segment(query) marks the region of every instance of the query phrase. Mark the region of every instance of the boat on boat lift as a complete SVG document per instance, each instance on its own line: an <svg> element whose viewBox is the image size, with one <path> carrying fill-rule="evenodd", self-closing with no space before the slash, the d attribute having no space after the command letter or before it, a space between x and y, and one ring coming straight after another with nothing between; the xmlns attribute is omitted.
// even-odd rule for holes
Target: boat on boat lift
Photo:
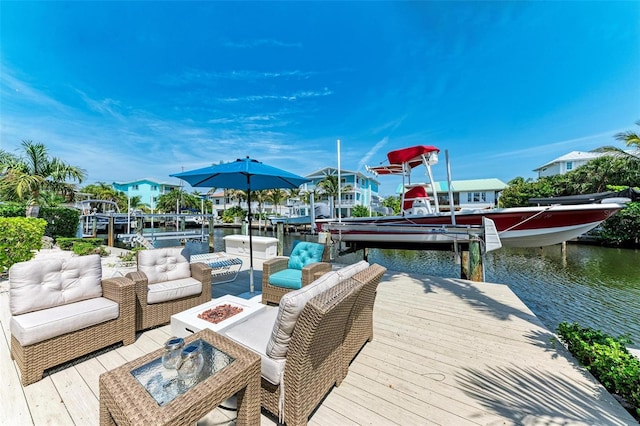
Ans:
<svg viewBox="0 0 640 426"><path fill-rule="evenodd" d="M353 250L370 247L383 248L430 248L434 245L467 242L471 239L480 238L485 241L487 252L502 247L539 247L557 244L577 237L591 230L624 207L629 198L603 198L591 203L566 205L558 204L509 208L456 209L453 203L453 197L449 172L449 211L442 211L432 173L432 166L438 163L439 148L421 145L392 151L387 154L388 164L370 167L366 169L375 175L401 175L403 180L403 188L400 215L322 220L316 220L318 230L330 233L333 240L344 242ZM411 171L420 166L425 166L428 182L415 185L411 184Z"/></svg>

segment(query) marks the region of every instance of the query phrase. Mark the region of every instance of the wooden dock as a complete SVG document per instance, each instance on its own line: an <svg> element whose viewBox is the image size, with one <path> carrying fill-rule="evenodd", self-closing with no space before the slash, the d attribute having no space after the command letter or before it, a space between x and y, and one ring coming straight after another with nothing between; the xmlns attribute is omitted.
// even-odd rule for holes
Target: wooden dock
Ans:
<svg viewBox="0 0 640 426"><path fill-rule="evenodd" d="M506 285L422 276L388 271L379 288L375 306L374 340L366 345L352 364L345 382L331 391L310 419L310 425L577 425L632 425L637 423L591 375L579 366L532 313ZM3 335L0 344L0 425L97 425L99 420L98 377L102 373L160 347L169 336L169 325L141 333L133 345L116 347L48 372L43 380L23 388L9 350L8 281L0 281L0 317ZM213 286L214 296L245 293L249 290L248 274L243 270L235 282ZM233 424L234 412L218 409L198 424ZM261 425L277 424L277 420L263 412ZM259 292L261 273L258 269L255 273L256 286Z"/></svg>

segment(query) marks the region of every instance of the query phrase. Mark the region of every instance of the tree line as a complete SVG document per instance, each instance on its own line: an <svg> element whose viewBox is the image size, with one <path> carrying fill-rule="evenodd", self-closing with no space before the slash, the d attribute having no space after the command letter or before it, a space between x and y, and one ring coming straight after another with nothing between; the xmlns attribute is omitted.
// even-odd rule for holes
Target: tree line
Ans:
<svg viewBox="0 0 640 426"><path fill-rule="evenodd" d="M45 144L22 140L20 153L14 154L0 149L0 201L24 203L26 205L37 205L52 207L75 201L79 193L98 199L116 202L121 211L125 211L129 208L145 212L168 213L178 210L200 209L203 197L214 195L218 188L211 188L206 195L196 191L189 193L182 189L173 190L159 196L154 206L142 202L140 196L128 197L126 193L117 190L110 184L102 182L78 187L86 178L87 174L85 170L50 155ZM315 201L325 198L332 200L338 195L339 186L337 175L326 175L311 192L298 189L272 189L251 192L251 199L257 202L258 212L262 212L262 205L267 202L272 203L278 209L287 199L299 199L308 205L313 194ZM224 198L237 202L237 206L248 198L247 191L224 189ZM349 191L351 187L342 185L342 191Z"/></svg>

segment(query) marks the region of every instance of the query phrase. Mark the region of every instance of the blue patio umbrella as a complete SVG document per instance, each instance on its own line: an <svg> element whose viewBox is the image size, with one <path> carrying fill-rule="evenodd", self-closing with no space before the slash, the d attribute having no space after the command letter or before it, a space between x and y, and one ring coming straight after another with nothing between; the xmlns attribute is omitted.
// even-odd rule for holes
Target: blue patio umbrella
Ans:
<svg viewBox="0 0 640 426"><path fill-rule="evenodd" d="M170 175L184 180L194 187L213 187L217 188L247 190L249 211L248 213L249 231L250 265L250 292L254 293L253 264L252 233L251 191L280 188L296 188L310 180L275 167L270 166L248 157L241 159L237 159L236 161Z"/></svg>

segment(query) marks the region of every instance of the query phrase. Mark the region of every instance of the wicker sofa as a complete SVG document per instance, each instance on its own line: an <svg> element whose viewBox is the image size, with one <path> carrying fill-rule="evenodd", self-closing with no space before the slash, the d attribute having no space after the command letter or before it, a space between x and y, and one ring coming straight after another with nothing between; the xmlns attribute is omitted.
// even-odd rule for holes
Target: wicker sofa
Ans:
<svg viewBox="0 0 640 426"><path fill-rule="evenodd" d="M190 255L189 250L183 247L158 248L157 249L143 250L137 252L137 271L125 275L135 283L135 299L136 303L135 318L136 330L144 330L151 327L168 323L172 315L209 301L212 297L211 286L211 268L203 263L190 263Z"/></svg>
<svg viewBox="0 0 640 426"><path fill-rule="evenodd" d="M386 270L380 265L370 265L363 261L345 268L325 274L307 286L284 295L278 307L269 307L255 316L226 330L226 336L261 354L261 406L279 417L280 421L290 425L306 425L310 414L334 385L340 385L347 373L352 350L345 356L344 345L351 347L366 343L373 335L365 333L365 338L348 333L347 327L360 327L364 323L366 328L370 321L360 317L372 312L372 308L356 308L357 303L373 303L374 298L362 296L362 289L374 290ZM353 342L345 342L346 335ZM356 314L356 318L351 318L351 314Z"/></svg>
<svg viewBox="0 0 640 426"><path fill-rule="evenodd" d="M282 296L291 291L299 289L309 284L322 274L329 272L332 268L330 263L322 261L325 256L325 245L317 243L303 241L295 243L289 257L281 256L269 259L263 263L262 284L262 304L278 304Z"/></svg>
<svg viewBox="0 0 640 426"><path fill-rule="evenodd" d="M20 369L22 384L26 386L41 379L45 370L116 343L122 342L126 345L135 342L135 317L134 286L132 281L123 277L103 279L100 256L96 255L52 258L16 263L9 270L11 321L11 355Z"/></svg>

